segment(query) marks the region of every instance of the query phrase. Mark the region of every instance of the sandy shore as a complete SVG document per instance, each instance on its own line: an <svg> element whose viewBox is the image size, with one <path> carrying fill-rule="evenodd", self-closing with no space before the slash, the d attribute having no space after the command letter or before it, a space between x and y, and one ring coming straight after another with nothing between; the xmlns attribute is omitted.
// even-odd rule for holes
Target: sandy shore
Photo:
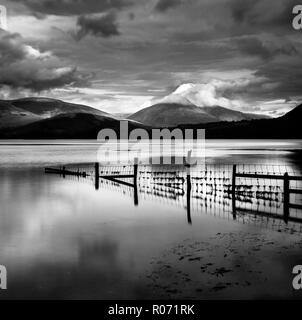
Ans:
<svg viewBox="0 0 302 320"><path fill-rule="evenodd" d="M223 299L284 298L302 298L302 294L292 289L292 267L302 261L301 249L302 245L301 237L277 233L272 234L246 233L241 231L228 233L217 233L205 240L187 239L164 251L150 262L150 269L147 275L148 287L151 291L154 298L165 299Z"/></svg>

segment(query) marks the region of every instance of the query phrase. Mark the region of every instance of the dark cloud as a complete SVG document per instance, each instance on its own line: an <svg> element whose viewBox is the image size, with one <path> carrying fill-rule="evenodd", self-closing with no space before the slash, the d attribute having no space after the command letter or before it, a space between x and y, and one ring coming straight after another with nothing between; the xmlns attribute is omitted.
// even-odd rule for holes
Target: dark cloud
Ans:
<svg viewBox="0 0 302 320"><path fill-rule="evenodd" d="M243 1L237 0L235 0L231 2L230 6L232 11L232 15L235 21L239 23L243 23L246 20L251 18L251 12L253 11L257 4L260 0L247 0Z"/></svg>
<svg viewBox="0 0 302 320"><path fill-rule="evenodd" d="M285 55L289 56L294 55L298 53L297 49L291 43L283 44L276 43L272 41L264 41L254 36L252 37L243 37L235 40L238 50L245 55L254 56L258 56L264 60L271 59L279 55Z"/></svg>
<svg viewBox="0 0 302 320"><path fill-rule="evenodd" d="M276 60L268 60L258 66L253 75L253 80L246 83L245 85L236 87L229 87L226 94L230 97L241 97L246 101L251 101L284 99L285 101L289 102L301 96L301 84L300 80L302 76L302 63L298 54L288 59L282 59L278 58Z"/></svg>
<svg viewBox="0 0 302 320"><path fill-rule="evenodd" d="M0 64L3 65L7 64L12 63L23 58L25 54L25 49L24 47L19 45L19 42L21 38L20 36L21 35L8 33L0 30Z"/></svg>
<svg viewBox="0 0 302 320"><path fill-rule="evenodd" d="M156 5L154 9L159 12L164 12L171 8L175 7L181 4L182 0L159 0Z"/></svg>
<svg viewBox="0 0 302 320"><path fill-rule="evenodd" d="M256 29L265 28L263 31L268 30L267 28L275 28L280 29L285 27L288 31L291 26L292 15L292 11L293 7L297 4L297 0L274 0L276 1L268 0L231 0L230 5L232 15L236 23L240 24L244 24L252 28Z"/></svg>
<svg viewBox="0 0 302 320"><path fill-rule="evenodd" d="M70 66L66 66L55 56L50 52L41 52L37 49L25 44L21 36L17 34L13 34L0 30L0 87L6 86L12 89L22 88L37 91L45 90L62 87L69 85L88 85L88 76L82 74L74 67Z"/></svg>
<svg viewBox="0 0 302 320"><path fill-rule="evenodd" d="M89 34L102 37L107 37L116 36L120 34L116 20L116 13L112 11L112 12L107 13L100 16L96 15L92 15L80 16L77 21L77 25L79 29L76 34L76 39L80 39Z"/></svg>
<svg viewBox="0 0 302 320"><path fill-rule="evenodd" d="M75 15L81 15L85 14L94 13L104 12L108 10L115 9L121 9L125 7L130 6L133 2L133 0L63 0L65 1L59 0L11 0L13 1L22 4L32 11L32 13L37 14L49 14L66 16Z"/></svg>
<svg viewBox="0 0 302 320"><path fill-rule="evenodd" d="M275 84L275 88L272 90L265 90L264 92L266 97L269 97L273 99L277 97L282 98L288 99L297 96L301 96L301 89L302 67L302 63L300 57L295 57L297 58L287 63L273 63L265 64L256 71L256 76L261 77L267 79L263 87L266 88L266 83L270 83ZM260 90L260 94L263 92Z"/></svg>

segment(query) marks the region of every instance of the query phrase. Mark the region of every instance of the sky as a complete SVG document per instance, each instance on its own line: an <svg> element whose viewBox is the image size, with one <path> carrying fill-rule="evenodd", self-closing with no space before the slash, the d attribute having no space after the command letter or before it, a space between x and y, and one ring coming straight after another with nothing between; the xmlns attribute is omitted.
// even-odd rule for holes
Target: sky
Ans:
<svg viewBox="0 0 302 320"><path fill-rule="evenodd" d="M276 117L285 113L302 101L301 81L302 77L302 30L296 30L292 27L294 0L102 0L0 0L0 5L5 6L7 13L7 28L0 29L0 99L11 99L32 96L40 96L61 99L69 102L85 104L112 113L132 113L144 107L163 101L177 93L193 95L199 106L223 105L240 111L260 113Z"/></svg>

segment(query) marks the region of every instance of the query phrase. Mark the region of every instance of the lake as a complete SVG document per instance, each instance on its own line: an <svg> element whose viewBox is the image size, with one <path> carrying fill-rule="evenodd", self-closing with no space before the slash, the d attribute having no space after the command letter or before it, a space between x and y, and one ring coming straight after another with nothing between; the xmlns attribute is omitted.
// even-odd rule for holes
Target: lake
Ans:
<svg viewBox="0 0 302 320"><path fill-rule="evenodd" d="M292 288L292 270L295 265L302 264L302 236L301 209L290 209L290 221L283 220L282 182L242 179L238 181L238 195L235 214L230 194L221 189L227 186L232 165L237 164L239 170L248 170L253 173L268 171L274 174L302 175L302 140L207 140L205 158L208 177L200 182L192 173L192 189L188 198L185 182L181 182L186 173L181 168L177 177L161 172L161 176L152 166L139 166L138 189L106 179L100 179L97 190L92 176L82 177L44 174L44 167L87 168L97 160L98 144L94 141L75 140L41 141L0 141L0 264L8 269L8 289L0 291L0 299L179 299L235 299L276 298L301 299L302 294ZM302 204L300 195L292 195L290 201ZM198 188L209 188L203 194ZM298 181L293 187L301 187ZM252 193L260 196L254 199Z"/></svg>

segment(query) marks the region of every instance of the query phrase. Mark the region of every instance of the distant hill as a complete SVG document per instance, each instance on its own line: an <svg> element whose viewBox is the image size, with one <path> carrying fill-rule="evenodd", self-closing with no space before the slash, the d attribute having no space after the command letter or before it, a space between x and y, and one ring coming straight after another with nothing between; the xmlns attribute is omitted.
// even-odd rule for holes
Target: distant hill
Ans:
<svg viewBox="0 0 302 320"><path fill-rule="evenodd" d="M280 118L283 120L288 121L290 121L296 123L301 123L302 115L302 104L301 104L296 107Z"/></svg>
<svg viewBox="0 0 302 320"><path fill-rule="evenodd" d="M156 103L133 114L129 118L143 123L147 125L160 127L175 126L182 124L196 124L226 121L237 121L268 118L266 116L241 112L230 109L228 107L219 105L218 101L215 97L215 89L211 83L207 84L189 83L183 83L171 93L159 99ZM217 105L209 104L214 102L217 101ZM226 103L222 98L221 103Z"/></svg>
<svg viewBox="0 0 302 320"><path fill-rule="evenodd" d="M143 109L130 116L129 119L141 122L150 126L156 127L175 126L182 123L191 123L189 124L195 123L215 121L215 117L209 115L200 108L193 105L185 105L173 103L165 103L161 104L157 104Z"/></svg>
<svg viewBox="0 0 302 320"><path fill-rule="evenodd" d="M70 113L84 113L102 116L110 116L108 113L83 105L68 103L60 100L44 98L34 98L28 98L13 100L0 100L0 128L9 127L16 127L35 122L41 120L50 118L61 114Z"/></svg>
<svg viewBox="0 0 302 320"><path fill-rule="evenodd" d="M202 107L203 110L209 114L215 117L217 122L222 121L240 121L245 120L262 119L269 118L268 116L251 113L247 113L241 112L218 106L213 106L209 107Z"/></svg>
<svg viewBox="0 0 302 320"><path fill-rule="evenodd" d="M176 126L182 124L195 124L215 122L226 121L238 121L264 118L266 117L254 114L248 114L218 106L204 107L199 107L192 104L168 103L160 103L143 109L128 117L128 118L145 124L150 126L159 127Z"/></svg>
<svg viewBox="0 0 302 320"><path fill-rule="evenodd" d="M177 127L182 129L193 128L195 129L202 128L206 130L206 138L211 139L302 139L301 121L302 117L302 105L300 105L281 117L273 119L263 119L234 122L219 122L215 123L187 125L184 124Z"/></svg>
<svg viewBox="0 0 302 320"><path fill-rule="evenodd" d="M119 135L120 121L107 116L102 116L85 113L70 113L66 114L61 114L48 119L43 120L16 128L0 129L0 139L96 139L98 132L102 129L106 128L114 129L117 134ZM147 128L132 121L128 121L129 131L138 128Z"/></svg>
<svg viewBox="0 0 302 320"><path fill-rule="evenodd" d="M0 100L0 128L18 126L23 125L43 119L43 117L39 115L33 113L22 109L15 106L8 101L4 101Z"/></svg>

